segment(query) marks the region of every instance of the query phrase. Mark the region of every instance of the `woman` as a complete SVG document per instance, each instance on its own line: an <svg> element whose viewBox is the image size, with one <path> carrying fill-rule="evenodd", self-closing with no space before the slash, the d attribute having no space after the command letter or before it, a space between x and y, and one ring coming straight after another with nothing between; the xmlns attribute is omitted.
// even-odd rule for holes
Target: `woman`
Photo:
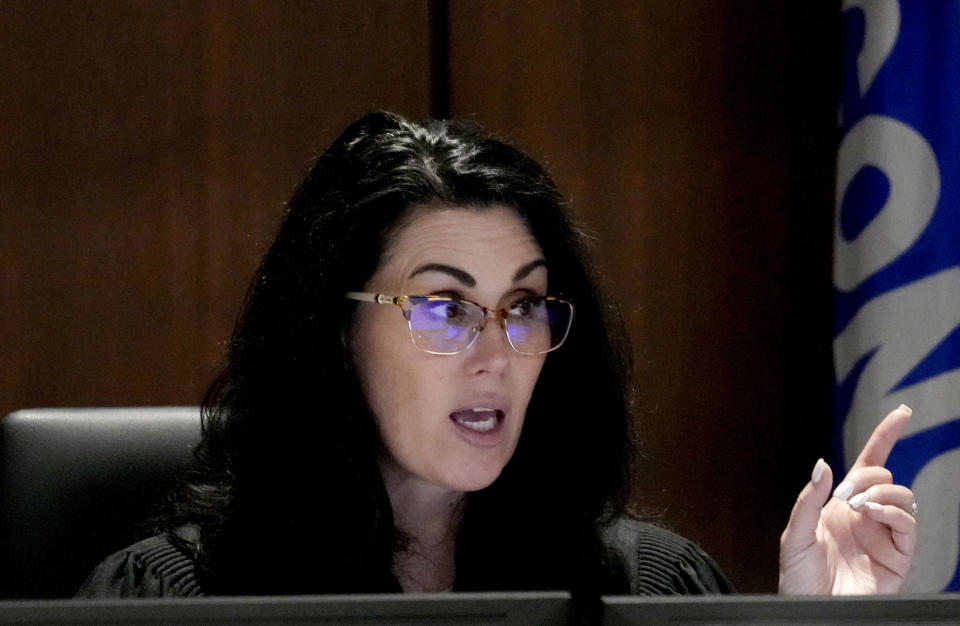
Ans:
<svg viewBox="0 0 960 626"><path fill-rule="evenodd" d="M289 203L283 225L248 291L223 370L203 399L204 436L198 452L200 469L179 491L160 534L108 558L87 580L81 595L285 594L412 591L565 589L591 598L603 593L694 593L732 590L719 568L697 546L662 529L630 520L626 512L633 441L629 408L629 364L617 313L598 291L579 231L573 226L553 181L535 161L471 127L451 122L415 123L381 112L357 121L319 158ZM849 479L861 513L836 499L822 509L832 477L821 461L784 534L780 587L787 592L895 591L908 571L915 534L910 490L892 485L882 463L908 414L898 409L882 424Z"/></svg>

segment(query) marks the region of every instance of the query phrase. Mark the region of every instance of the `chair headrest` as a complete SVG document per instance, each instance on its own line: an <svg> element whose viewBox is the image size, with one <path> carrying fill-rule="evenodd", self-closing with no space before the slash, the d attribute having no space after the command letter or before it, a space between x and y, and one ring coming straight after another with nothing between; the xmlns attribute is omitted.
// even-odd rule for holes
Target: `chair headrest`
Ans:
<svg viewBox="0 0 960 626"><path fill-rule="evenodd" d="M90 569L106 555L131 543L137 536L137 525L145 522L178 475L193 462L193 450L200 437L200 420L198 407L147 407L139 408L82 408L21 410L0 419L0 564L0 597L60 597L72 595Z"/></svg>

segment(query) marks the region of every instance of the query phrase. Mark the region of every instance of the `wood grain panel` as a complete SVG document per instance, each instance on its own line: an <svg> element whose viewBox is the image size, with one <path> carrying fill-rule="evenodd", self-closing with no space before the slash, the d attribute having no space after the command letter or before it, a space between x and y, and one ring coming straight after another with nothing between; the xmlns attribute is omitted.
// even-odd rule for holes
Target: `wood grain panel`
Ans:
<svg viewBox="0 0 960 626"><path fill-rule="evenodd" d="M598 242L595 250L612 290L622 304L636 354L636 384L640 392L638 429L646 454L638 480L637 505L705 545L744 590L769 591L776 587L776 545L791 499L818 455L826 455L825 423L829 413L829 229L834 95L829 53L837 48L832 25L835 7L788 7L756 2L543 2L451 2L451 112L474 119L525 146L549 165ZM790 377L801 372L810 377L801 384Z"/></svg>
<svg viewBox="0 0 960 626"><path fill-rule="evenodd" d="M54 1L41 3L0 2L0 136L0 310L0 413L25 406L196 403L220 359L246 284L278 225L283 204L312 159L349 122L368 110L387 107L419 118L430 112L429 14L424 3L287 2Z"/></svg>

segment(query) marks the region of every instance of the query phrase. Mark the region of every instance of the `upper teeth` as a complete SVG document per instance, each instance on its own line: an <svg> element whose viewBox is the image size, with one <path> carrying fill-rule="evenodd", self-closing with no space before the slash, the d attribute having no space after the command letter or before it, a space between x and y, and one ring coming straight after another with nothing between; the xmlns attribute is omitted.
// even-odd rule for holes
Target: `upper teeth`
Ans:
<svg viewBox="0 0 960 626"><path fill-rule="evenodd" d="M473 408L472 411L477 412L495 411L494 410L496 409L481 407L476 407L478 408Z"/></svg>
<svg viewBox="0 0 960 626"><path fill-rule="evenodd" d="M477 421L472 421L458 420L458 423L464 426L477 431L488 431L492 429L496 426L497 420L495 416L488 419Z"/></svg>

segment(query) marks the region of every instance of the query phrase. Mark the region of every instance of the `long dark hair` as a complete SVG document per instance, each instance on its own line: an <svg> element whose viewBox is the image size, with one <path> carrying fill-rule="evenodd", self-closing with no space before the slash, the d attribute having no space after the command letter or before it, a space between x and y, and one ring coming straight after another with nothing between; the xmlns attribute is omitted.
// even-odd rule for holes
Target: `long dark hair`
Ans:
<svg viewBox="0 0 960 626"><path fill-rule="evenodd" d="M575 302L576 317L566 344L547 358L532 397L517 450L499 478L486 489L469 494L457 543L456 590L566 589L586 593L624 591L622 573L605 552L599 535L604 525L623 512L628 494L633 442L629 405L629 359L617 311L601 297L583 242L552 179L536 161L469 124L444 121L417 124L391 113L373 113L354 123L316 161L290 200L280 231L250 285L229 348L226 364L203 398L204 424L198 470L179 490L166 528L189 522L199 526L201 539L195 550L208 593L261 594L378 592L400 590L390 568L400 541L377 461L383 445L351 367L343 337L356 308L342 294L362 287L375 270L392 229L411 207L434 204L480 209L496 204L511 206L521 215L545 254L551 290Z"/></svg>

